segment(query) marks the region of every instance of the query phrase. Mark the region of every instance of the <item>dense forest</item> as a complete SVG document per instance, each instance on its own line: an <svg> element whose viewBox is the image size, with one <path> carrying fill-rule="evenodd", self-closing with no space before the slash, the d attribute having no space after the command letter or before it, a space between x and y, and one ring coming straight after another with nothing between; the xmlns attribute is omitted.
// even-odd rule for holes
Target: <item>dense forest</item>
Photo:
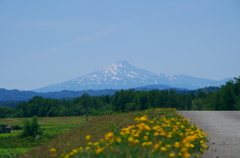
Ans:
<svg viewBox="0 0 240 158"><path fill-rule="evenodd" d="M88 112L88 115L98 115L109 114L117 112L126 112L138 110L144 110L149 108L166 107L176 108L179 110L240 110L240 77L229 81L224 85L222 85L218 91L212 92L201 90L189 93L178 93L175 89L165 90L137 91L132 89L126 90L121 90L114 93L114 95L92 96L85 93L80 97L72 99L58 99L44 98L40 96L35 96L27 101L23 101L18 103L15 108L7 107L0 107L0 118L11 117L31 117L35 115L39 117L71 116L75 116L86 115Z"/></svg>

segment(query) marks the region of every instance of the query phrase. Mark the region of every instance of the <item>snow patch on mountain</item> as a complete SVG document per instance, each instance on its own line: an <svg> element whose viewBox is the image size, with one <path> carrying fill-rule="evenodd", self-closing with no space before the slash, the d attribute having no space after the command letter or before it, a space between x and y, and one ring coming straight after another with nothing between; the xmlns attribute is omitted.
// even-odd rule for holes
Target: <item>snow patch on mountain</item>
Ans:
<svg viewBox="0 0 240 158"><path fill-rule="evenodd" d="M166 85L177 88L181 88L192 89L202 88L208 86L218 86L223 84L228 80L226 79L220 81L216 81L188 76L179 74L175 75L168 75L161 73L155 73L145 70L137 68L131 65L125 61L122 61L111 64L111 65L99 70L89 74L73 79L69 81L59 83L47 86L42 88L36 89L33 91L40 92L47 92L65 90L73 90L77 91L82 90L87 90L91 89L95 90L104 89L127 89L135 87L158 84Z"/></svg>
<svg viewBox="0 0 240 158"><path fill-rule="evenodd" d="M121 80L121 78L115 77L111 77L111 79L120 80Z"/></svg>

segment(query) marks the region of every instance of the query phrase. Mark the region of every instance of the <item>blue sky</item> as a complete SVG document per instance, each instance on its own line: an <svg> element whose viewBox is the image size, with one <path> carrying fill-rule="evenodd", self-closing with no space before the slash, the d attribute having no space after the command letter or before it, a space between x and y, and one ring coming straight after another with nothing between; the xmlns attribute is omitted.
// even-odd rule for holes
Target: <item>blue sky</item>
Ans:
<svg viewBox="0 0 240 158"><path fill-rule="evenodd" d="M167 1L151 0L153 1L134 0L130 1L124 0L94 0L88 1L78 0L66 1L62 0L40 1L36 1L0 0L0 88L27 90L38 88L72 79L88 74L105 67L117 61L127 61L134 66L157 73L190 75L195 77L219 80L229 77L235 77L240 76L240 0L221 0L181 1L177 0Z"/></svg>

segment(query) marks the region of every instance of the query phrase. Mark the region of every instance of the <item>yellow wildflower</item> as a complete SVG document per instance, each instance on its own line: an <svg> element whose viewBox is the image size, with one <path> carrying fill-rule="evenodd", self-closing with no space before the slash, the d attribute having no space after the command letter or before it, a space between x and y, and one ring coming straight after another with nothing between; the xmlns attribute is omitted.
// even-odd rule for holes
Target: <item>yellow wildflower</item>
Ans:
<svg viewBox="0 0 240 158"><path fill-rule="evenodd" d="M78 149L73 149L72 152L74 153L78 153Z"/></svg>
<svg viewBox="0 0 240 158"><path fill-rule="evenodd" d="M100 144L97 142L96 142L92 145L97 146Z"/></svg>
<svg viewBox="0 0 240 158"><path fill-rule="evenodd" d="M128 141L131 142L135 139L132 137L128 137Z"/></svg>
<svg viewBox="0 0 240 158"><path fill-rule="evenodd" d="M128 131L125 131L125 134L128 135L130 134L130 131L126 130Z"/></svg>
<svg viewBox="0 0 240 158"><path fill-rule="evenodd" d="M171 138L173 136L170 134L166 136L169 138Z"/></svg>
<svg viewBox="0 0 240 158"><path fill-rule="evenodd" d="M188 151L189 150L185 147L182 147L180 151L184 153Z"/></svg>
<svg viewBox="0 0 240 158"><path fill-rule="evenodd" d="M183 158L190 158L191 156L192 155L186 152L185 154L184 152Z"/></svg>
<svg viewBox="0 0 240 158"><path fill-rule="evenodd" d="M180 142L175 142L174 145L174 147L179 148L180 146Z"/></svg>
<svg viewBox="0 0 240 158"><path fill-rule="evenodd" d="M202 139L200 142L201 144L205 143Z"/></svg>
<svg viewBox="0 0 240 158"><path fill-rule="evenodd" d="M69 155L74 155L76 153L70 152Z"/></svg>
<svg viewBox="0 0 240 158"><path fill-rule="evenodd" d="M160 147L160 143L159 145L158 143L154 145L154 149L156 150Z"/></svg>
<svg viewBox="0 0 240 158"><path fill-rule="evenodd" d="M88 146L92 145L92 142L88 142L87 145L90 145Z"/></svg>
<svg viewBox="0 0 240 158"><path fill-rule="evenodd" d="M117 137L116 140L118 143L122 142L121 138L119 137Z"/></svg>
<svg viewBox="0 0 240 158"><path fill-rule="evenodd" d="M140 145L145 146L146 144L146 142L144 142Z"/></svg>
<svg viewBox="0 0 240 158"><path fill-rule="evenodd" d="M156 132L155 131L154 136L158 136L159 134L160 133Z"/></svg>
<svg viewBox="0 0 240 158"><path fill-rule="evenodd" d="M141 117L138 119L141 121L147 121L148 120L147 115L145 115Z"/></svg>
<svg viewBox="0 0 240 158"><path fill-rule="evenodd" d="M143 136L144 140L148 140L148 136L144 136L144 138Z"/></svg>
<svg viewBox="0 0 240 158"><path fill-rule="evenodd" d="M91 138L90 134L89 136L88 134L85 138L86 140L90 140Z"/></svg>
<svg viewBox="0 0 240 158"><path fill-rule="evenodd" d="M94 153L95 152L97 154L101 153L104 149L105 148L98 148L100 149L95 149Z"/></svg>
<svg viewBox="0 0 240 158"><path fill-rule="evenodd" d="M105 135L105 139L108 140L113 136L114 136L114 133L113 132L109 132L109 133Z"/></svg>
<svg viewBox="0 0 240 158"><path fill-rule="evenodd" d="M171 145L170 144L166 144L165 147L170 148L171 148Z"/></svg>
<svg viewBox="0 0 240 158"><path fill-rule="evenodd" d="M56 149L54 148L52 148L48 151L52 152L56 152Z"/></svg>
<svg viewBox="0 0 240 158"><path fill-rule="evenodd" d="M135 134L132 136L136 137L139 137L139 134Z"/></svg>
<svg viewBox="0 0 240 158"><path fill-rule="evenodd" d="M207 145L203 143L203 144L200 145L204 148L208 148L208 146Z"/></svg>
<svg viewBox="0 0 240 158"><path fill-rule="evenodd" d="M147 142L146 145L149 145L147 146L152 145L152 142L151 141Z"/></svg>
<svg viewBox="0 0 240 158"><path fill-rule="evenodd" d="M71 155L67 154L63 157L65 158L69 158L70 156Z"/></svg>
<svg viewBox="0 0 240 158"><path fill-rule="evenodd" d="M131 143L136 144L140 142L138 139L136 139Z"/></svg>
<svg viewBox="0 0 240 158"><path fill-rule="evenodd" d="M175 153L171 153L170 152L169 157L174 157L175 155Z"/></svg>
<svg viewBox="0 0 240 158"><path fill-rule="evenodd" d="M167 151L167 148L165 147L161 147L160 150L163 151Z"/></svg>

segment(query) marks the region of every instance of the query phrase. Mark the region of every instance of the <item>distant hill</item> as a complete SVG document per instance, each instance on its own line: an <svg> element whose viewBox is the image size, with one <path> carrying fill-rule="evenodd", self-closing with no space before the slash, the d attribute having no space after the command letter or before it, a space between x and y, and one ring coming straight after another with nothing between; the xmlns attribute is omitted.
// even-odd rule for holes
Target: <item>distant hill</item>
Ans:
<svg viewBox="0 0 240 158"><path fill-rule="evenodd" d="M0 101L12 100L21 101L26 101L29 99L30 99L35 96L41 96L45 98L54 98L58 99L63 98L73 98L78 97L85 93L86 93L92 96L111 95L112 95L117 91L121 89L113 89L95 90L90 90L76 91L64 90L57 92L38 93L33 91L26 91L12 90L0 89ZM144 90L147 91L158 89L157 90L169 89L174 88L169 86L163 85L148 85L146 86L131 88L138 91Z"/></svg>
<svg viewBox="0 0 240 158"><path fill-rule="evenodd" d="M112 89L106 90L92 90L76 91L62 90L64 91L55 92L39 93L31 91L26 91L12 90L0 89L0 101L13 100L22 101L26 101L30 99L35 96L41 96L45 98L54 98L58 99L63 98L73 98L81 96L84 93L86 93L92 96L108 95L112 95L118 90L110 90Z"/></svg>
<svg viewBox="0 0 240 158"><path fill-rule="evenodd" d="M92 96L113 95L115 92L121 90L119 89L115 89L95 90L73 91L65 90L57 92L37 93L38 92L29 91L9 90L4 89L0 89L0 107L3 106L7 106L12 107L17 103L20 101L26 101L34 97L35 96L40 96L44 98L53 98L58 99L69 98L73 98L78 97L85 93L90 94L88 95ZM146 85L146 86L131 88L137 91L143 91L158 90L175 89L178 93L183 94L187 94L193 92L202 91L206 93L215 91L219 91L219 87L212 87L204 88L196 90L191 90L176 88L165 85Z"/></svg>
<svg viewBox="0 0 240 158"><path fill-rule="evenodd" d="M32 90L38 92L50 92L66 90L77 91L87 90L91 89L93 90L112 89L127 89L136 87L140 87L148 85L167 85L171 87L187 89L192 90L210 86L217 86L224 85L228 81L234 78L228 78L218 81L200 78L193 77L179 74L175 75L166 75L162 73L155 73L145 70L137 68L125 61L121 61L113 64L109 66L89 74L68 81L50 85L48 86Z"/></svg>

